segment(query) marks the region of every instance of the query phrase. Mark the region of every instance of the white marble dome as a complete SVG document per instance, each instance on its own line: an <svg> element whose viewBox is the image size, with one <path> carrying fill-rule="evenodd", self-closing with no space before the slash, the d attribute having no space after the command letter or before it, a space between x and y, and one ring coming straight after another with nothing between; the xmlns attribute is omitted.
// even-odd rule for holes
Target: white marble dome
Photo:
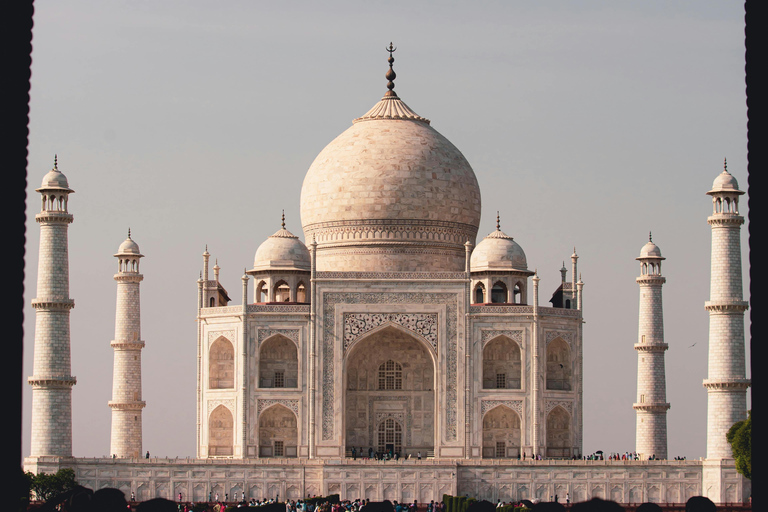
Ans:
<svg viewBox="0 0 768 512"><path fill-rule="evenodd" d="M470 271L494 271L498 270L507 271L512 271L527 270L527 260L524 252L521 246L514 241L512 237L507 235L497 227L497 229L484 238L475 248L472 253L470 260Z"/></svg>
<svg viewBox="0 0 768 512"><path fill-rule="evenodd" d="M464 242L474 242L480 221L481 197L477 180L471 167L460 151L396 96L389 94L322 150L310 167L304 180L301 195L301 219L306 240L316 239L318 246L317 265L320 270L412 271L463 271L465 257Z"/></svg>
<svg viewBox="0 0 768 512"><path fill-rule="evenodd" d="M41 187L37 191L54 189L59 190L65 190L69 192L74 192L69 187L67 177L58 170L57 163L56 161L52 170L51 170L43 177Z"/></svg>
<svg viewBox="0 0 768 512"><path fill-rule="evenodd" d="M128 238L120 244L117 254L120 255L141 255L139 247L137 243L131 239L130 232L129 233Z"/></svg>
<svg viewBox="0 0 768 512"><path fill-rule="evenodd" d="M660 248L655 244L651 241L648 241L642 248L638 259L645 258L649 258L664 259L661 254Z"/></svg>
<svg viewBox="0 0 768 512"><path fill-rule="evenodd" d="M731 175L726 169L721 174L717 176L713 183L711 192L718 192L739 191L739 187L736 178Z"/></svg>
<svg viewBox="0 0 768 512"><path fill-rule="evenodd" d="M253 271L268 270L295 270L310 271L311 263L310 254L306 246L294 235L283 226L282 228L272 235L260 245L255 254Z"/></svg>

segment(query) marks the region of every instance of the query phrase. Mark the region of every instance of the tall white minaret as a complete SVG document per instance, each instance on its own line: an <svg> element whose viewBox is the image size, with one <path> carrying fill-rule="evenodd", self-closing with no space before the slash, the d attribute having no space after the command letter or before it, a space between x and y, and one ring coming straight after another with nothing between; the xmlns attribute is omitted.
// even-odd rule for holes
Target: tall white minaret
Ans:
<svg viewBox="0 0 768 512"><path fill-rule="evenodd" d="M114 352L113 387L112 399L108 404L112 411L111 442L110 454L123 458L139 458L142 451L142 410L146 404L142 399L141 366L141 351L145 344L141 338L140 319L140 284L144 276L138 272L141 255L138 244L132 240L129 228L127 239L120 246L115 256L118 260L118 273L114 275L117 286L117 299L115 329L115 338L111 342Z"/></svg>
<svg viewBox="0 0 768 512"><path fill-rule="evenodd" d="M724 170L714 181L712 189L706 193L712 197L713 213L708 219L712 232L710 299L705 306L710 316L709 333L708 378L703 382L708 394L707 445L707 459L729 459L733 457L725 434L734 423L747 418L746 391L751 381L746 379L744 325L743 315L749 304L743 298L740 242L740 228L745 219L738 213L739 196L745 193L738 188L737 180L727 171L726 164Z"/></svg>
<svg viewBox="0 0 768 512"><path fill-rule="evenodd" d="M664 341L663 311L662 302L662 286L666 280L661 274L661 261L664 260L657 245L653 243L649 234L649 242L644 245L637 259L640 263L640 276L635 278L640 288L638 341L634 346L638 353L637 388L637 401L633 406L636 412L636 452L645 460L652 456L661 459L667 459L667 411L671 406L666 400L665 355L668 346Z"/></svg>
<svg viewBox="0 0 768 512"><path fill-rule="evenodd" d="M40 226L40 236L37 297L31 301L36 311L36 317L33 376L29 377L28 382L32 386L31 457L48 456L72 457L72 416L71 401L72 387L77 381L71 374L70 337L70 311L74 306L74 301L69 296L68 245L68 226L74 218L67 210L68 196L75 191L69 188L67 179L58 169L56 157L53 169L45 175L40 188L35 190L42 195L42 210L34 218Z"/></svg>

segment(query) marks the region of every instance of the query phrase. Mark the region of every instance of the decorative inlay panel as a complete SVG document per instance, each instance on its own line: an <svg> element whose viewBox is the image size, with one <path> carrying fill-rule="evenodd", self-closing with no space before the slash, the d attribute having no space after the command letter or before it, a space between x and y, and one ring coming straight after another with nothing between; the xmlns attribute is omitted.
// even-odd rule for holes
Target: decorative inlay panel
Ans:
<svg viewBox="0 0 768 512"><path fill-rule="evenodd" d="M518 413L522 417L523 412L522 411L523 405L522 400L482 400L481 405L481 418L490 410L500 405L506 406Z"/></svg>
<svg viewBox="0 0 768 512"><path fill-rule="evenodd" d="M273 335L278 334L282 335L291 340L298 346L299 344L299 329L258 329L257 340L257 345L260 346L263 341Z"/></svg>
<svg viewBox="0 0 768 512"><path fill-rule="evenodd" d="M335 345L335 313L337 304L380 304L384 305L411 304L427 304L446 305L446 340L440 344L446 351L446 387L444 395L445 403L445 432L447 441L454 441L457 437L457 419L458 411L457 388L457 339L458 305L464 298L462 294L447 293L386 292L330 292L323 295L322 370L322 424L321 428L322 440L332 440L334 432L334 405L337 399L334 384L336 369L334 365ZM343 351L343 338L340 347Z"/></svg>
<svg viewBox="0 0 768 512"><path fill-rule="evenodd" d="M208 415L220 405L222 405L229 409L229 411L235 416L235 399L215 399L213 400L208 400L207 405L207 413Z"/></svg>
<svg viewBox="0 0 768 512"><path fill-rule="evenodd" d="M499 336L505 336L515 341L522 346L523 340L522 338L523 332L522 330L481 330L481 341L483 346L489 341Z"/></svg>
<svg viewBox="0 0 768 512"><path fill-rule="evenodd" d="M397 324L423 337L437 350L438 338L438 317L437 313L402 314L398 313L345 313L343 317L344 331L344 347L345 351L358 337L379 326L389 323Z"/></svg>
<svg viewBox="0 0 768 512"><path fill-rule="evenodd" d="M234 329L230 330L218 331L210 331L208 334L208 346L210 346L214 341L220 337L224 337L234 344L236 340L236 333Z"/></svg>
<svg viewBox="0 0 768 512"><path fill-rule="evenodd" d="M573 402L570 400L546 400L546 413L549 414L554 407L561 406L572 416L573 414Z"/></svg>
<svg viewBox="0 0 768 512"><path fill-rule="evenodd" d="M546 346L553 340L559 337L560 338L567 342L569 346L573 346L573 332L569 331L560 331L549 330L545 332Z"/></svg>
<svg viewBox="0 0 768 512"><path fill-rule="evenodd" d="M299 313L310 314L310 305L283 305L279 304L271 305L263 305L251 304L247 306L247 313L267 313L271 312L276 313Z"/></svg>
<svg viewBox="0 0 768 512"><path fill-rule="evenodd" d="M298 419L299 411L299 404L297 399L257 399L257 417L261 414L263 410L271 406L276 404L280 404L286 407L295 413Z"/></svg>

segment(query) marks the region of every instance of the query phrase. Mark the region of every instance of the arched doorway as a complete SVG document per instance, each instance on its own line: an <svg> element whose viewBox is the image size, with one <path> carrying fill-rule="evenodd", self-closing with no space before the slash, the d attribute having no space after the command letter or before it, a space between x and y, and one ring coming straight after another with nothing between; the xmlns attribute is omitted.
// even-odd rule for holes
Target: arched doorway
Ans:
<svg viewBox="0 0 768 512"><path fill-rule="evenodd" d="M572 444L571 435L571 418L567 411L558 405L551 410L547 417L546 426L546 450L548 458L569 458L571 455L571 448Z"/></svg>
<svg viewBox="0 0 768 512"><path fill-rule="evenodd" d="M515 458L520 454L521 436L521 421L519 416L513 409L500 405L487 412L483 419L483 458Z"/></svg>
<svg viewBox="0 0 768 512"><path fill-rule="evenodd" d="M279 403L264 410L259 416L259 457L296 457L298 442L298 424L296 416L291 410Z"/></svg>
<svg viewBox="0 0 768 512"><path fill-rule="evenodd" d="M434 450L436 429L435 404L435 375L433 354L427 344L399 327L387 326L360 339L352 344L346 357L345 366L344 406L345 440L347 450L355 448L367 455L368 451L394 451L401 457L411 454L415 456L420 451L423 457Z"/></svg>
<svg viewBox="0 0 768 512"><path fill-rule="evenodd" d="M218 405L211 414L209 418L209 435L208 452L209 456L233 456L234 425L233 416L230 410L223 405Z"/></svg>

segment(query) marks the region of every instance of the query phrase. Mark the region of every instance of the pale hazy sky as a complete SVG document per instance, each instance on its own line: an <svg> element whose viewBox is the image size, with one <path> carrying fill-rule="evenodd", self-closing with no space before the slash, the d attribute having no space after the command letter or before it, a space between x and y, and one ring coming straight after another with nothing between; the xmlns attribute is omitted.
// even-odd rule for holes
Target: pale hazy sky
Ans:
<svg viewBox="0 0 768 512"><path fill-rule="evenodd" d="M696 458L705 456L707 347L710 246L710 199L706 195L724 160L744 191L747 187L743 1L360 2L52 1L35 1L30 125L24 376L32 375L34 316L39 230L33 218L41 203L35 190L58 152L59 166L75 191L68 206L75 219L69 230L72 357L73 376L73 451L76 456L108 456L116 285L116 250L130 229L143 254L142 315L145 449L157 456L195 455L196 284L206 243L221 267L221 281L233 297L240 297L240 277L262 241L278 229L283 208L288 229L303 238L299 215L300 189L305 172L321 149L378 101L386 90L386 44L395 43L396 90L403 100L457 146L472 165L482 189L483 216L478 241L495 228L495 212L500 210L502 229L524 248L530 269L538 269L543 305L560 282L559 269L576 245L584 286L584 453L634 450L635 433L636 357L639 252L651 232L663 255L667 379L669 455ZM24 383L23 454L29 455L31 390ZM742 228L745 291L747 287L747 225Z"/></svg>

